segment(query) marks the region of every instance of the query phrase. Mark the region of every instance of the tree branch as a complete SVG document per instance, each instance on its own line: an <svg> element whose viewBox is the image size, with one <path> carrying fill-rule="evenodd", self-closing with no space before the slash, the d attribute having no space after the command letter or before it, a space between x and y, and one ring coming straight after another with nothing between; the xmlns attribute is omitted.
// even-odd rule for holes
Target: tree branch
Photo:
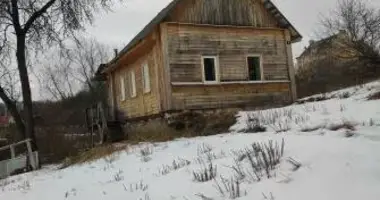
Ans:
<svg viewBox="0 0 380 200"><path fill-rule="evenodd" d="M30 28L34 22L48 10L56 1L57 0L51 0L49 1L39 10L34 13L33 14L27 21L24 26L23 32L24 30L25 34Z"/></svg>

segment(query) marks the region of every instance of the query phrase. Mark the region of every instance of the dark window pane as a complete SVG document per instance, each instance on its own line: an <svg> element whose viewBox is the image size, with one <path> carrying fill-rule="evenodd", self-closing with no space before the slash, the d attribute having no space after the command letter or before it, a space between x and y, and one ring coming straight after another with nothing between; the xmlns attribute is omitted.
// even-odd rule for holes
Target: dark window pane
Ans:
<svg viewBox="0 0 380 200"><path fill-rule="evenodd" d="M204 65L204 69L205 81L216 81L215 59L213 58L205 58L203 59Z"/></svg>
<svg viewBox="0 0 380 200"><path fill-rule="evenodd" d="M261 80L261 73L260 62L260 58L258 57L249 57L247 58L248 66L248 76L249 80L253 80L253 81L257 80Z"/></svg>

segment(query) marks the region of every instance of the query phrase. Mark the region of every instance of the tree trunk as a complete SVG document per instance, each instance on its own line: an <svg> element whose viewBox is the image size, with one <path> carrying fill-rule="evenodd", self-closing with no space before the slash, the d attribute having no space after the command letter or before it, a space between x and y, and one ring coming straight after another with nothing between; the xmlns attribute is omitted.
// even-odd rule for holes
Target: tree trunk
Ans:
<svg viewBox="0 0 380 200"><path fill-rule="evenodd" d="M22 138L26 138L25 127L25 125L19 112L17 108L17 107L16 103L11 100L7 95L3 89L3 88L0 87L0 98L2 99L6 106L9 111L13 117L14 119L19 133Z"/></svg>
<svg viewBox="0 0 380 200"><path fill-rule="evenodd" d="M18 67L20 78L22 88L23 104L23 110L25 126L25 134L28 138L32 139L32 150L34 151L38 151L38 148L36 143L36 139L34 126L33 109L31 92L29 79L26 61L26 35L24 34L18 34L17 37L17 50L16 54Z"/></svg>

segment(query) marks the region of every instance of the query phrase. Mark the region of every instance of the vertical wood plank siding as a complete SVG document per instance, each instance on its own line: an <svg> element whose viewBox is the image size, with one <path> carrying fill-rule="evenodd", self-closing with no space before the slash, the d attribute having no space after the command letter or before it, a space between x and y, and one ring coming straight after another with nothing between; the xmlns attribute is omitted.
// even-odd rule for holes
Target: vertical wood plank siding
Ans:
<svg viewBox="0 0 380 200"><path fill-rule="evenodd" d="M263 30L246 28L199 26L195 26L183 24L170 24L168 27L169 62L172 82L202 82L201 59L201 55L215 55L219 58L221 81L248 81L248 71L246 57L249 55L262 55L263 62L264 76L264 80L289 80L288 70L287 48L283 29L271 29Z"/></svg>
<svg viewBox="0 0 380 200"><path fill-rule="evenodd" d="M138 56L128 57L128 56L120 60L117 64L121 66L114 71L114 76L116 76L115 83L115 95L118 109L125 118L133 118L158 114L161 110L162 105L161 102L160 89L159 84L161 84L162 79L160 79L161 75L158 71L162 69L162 64L161 47L157 31L151 37L152 41L141 47L141 50L134 50L142 52ZM147 93L144 93L143 85L142 64L147 63L149 67L150 80L151 86L151 91ZM130 97L131 90L129 71L135 70L136 90L136 97ZM121 101L120 81L120 76L125 77L126 89L126 101Z"/></svg>
<svg viewBox="0 0 380 200"><path fill-rule="evenodd" d="M170 16L167 21L186 23L204 24L225 25L247 26L266 27L277 27L277 21L266 10L260 0L185 0L179 4L177 8Z"/></svg>
<svg viewBox="0 0 380 200"><path fill-rule="evenodd" d="M249 55L262 55L263 72L265 81L289 81L288 61L288 51L285 38L285 34L283 29L259 29L245 27L211 26L171 23L168 23L167 26L170 74L171 82L202 82L202 64L201 55L208 55L217 56L219 60L220 74L220 79L222 83L231 82L248 81L248 70L246 58ZM289 102L290 98L290 90L289 83L270 83L258 84L234 84L230 85L222 84L218 86L197 85L189 86L173 86L173 109L179 109L214 108L243 105L257 105L265 103L269 104L280 101Z"/></svg>

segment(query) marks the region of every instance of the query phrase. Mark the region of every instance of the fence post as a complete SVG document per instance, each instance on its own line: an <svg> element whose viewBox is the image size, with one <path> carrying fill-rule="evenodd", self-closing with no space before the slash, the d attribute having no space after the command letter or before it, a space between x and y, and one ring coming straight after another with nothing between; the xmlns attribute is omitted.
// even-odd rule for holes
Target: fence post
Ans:
<svg viewBox="0 0 380 200"><path fill-rule="evenodd" d="M31 146L30 140L28 140L26 141L28 153L31 164L34 170L36 170L38 166L36 165L35 158L34 158Z"/></svg>
<svg viewBox="0 0 380 200"><path fill-rule="evenodd" d="M10 146L11 158L12 159L13 159L17 156L15 154L15 150L14 145L10 145L9 148Z"/></svg>

